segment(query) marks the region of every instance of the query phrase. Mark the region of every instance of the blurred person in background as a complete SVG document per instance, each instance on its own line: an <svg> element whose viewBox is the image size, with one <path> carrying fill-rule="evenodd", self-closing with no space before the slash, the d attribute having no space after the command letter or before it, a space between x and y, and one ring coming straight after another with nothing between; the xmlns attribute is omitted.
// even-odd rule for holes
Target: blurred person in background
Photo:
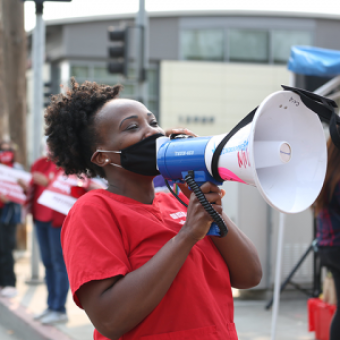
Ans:
<svg viewBox="0 0 340 340"><path fill-rule="evenodd" d="M31 183L28 185L21 181L19 183L25 190L31 198L30 204L42 260L45 268L45 280L48 292L46 309L34 317L35 320L39 320L42 324L49 324L64 323L68 321L66 306L66 302L69 289L69 283L61 245L60 235L63 223L66 216L37 202L43 192L61 171L48 157L48 149L44 140L43 147L43 157L39 158L31 167L32 179ZM95 183L91 183L88 188L81 187L77 186L71 187L71 197L78 198L90 190L101 187Z"/></svg>
<svg viewBox="0 0 340 340"><path fill-rule="evenodd" d="M334 280L337 297L337 309L332 321L330 331L330 340L339 340L340 338L340 278L340 151L333 143L330 138L327 143L328 155L328 161L326 175L323 187L314 205L317 227L317 236L320 259L321 259L321 265L326 266L332 274Z"/></svg>
<svg viewBox="0 0 340 340"><path fill-rule="evenodd" d="M47 308L43 311L35 316L34 319L39 320L43 324L63 323L68 321L65 304L69 288L69 284L65 265L61 248L60 237L60 232L63 220L66 216L62 215L47 207L37 202L43 192L54 179L59 171L57 167L52 161L47 158L48 150L45 142L43 142L43 156L34 162L31 168L32 178L31 183L27 184L20 180L19 183L24 189L28 195L30 202L28 202L32 215L40 251L41 258L45 269L45 281L47 289Z"/></svg>
<svg viewBox="0 0 340 340"><path fill-rule="evenodd" d="M16 282L16 276L14 270L14 266L15 262L13 252L16 246L16 234L17 224L21 222L21 205L10 201L4 195L0 194L0 208L1 212L0 219L0 289L0 295L4 297L14 297L17 295ZM10 141L2 141L0 144L0 164L19 169L23 169L21 165L15 162L15 149L13 145Z"/></svg>

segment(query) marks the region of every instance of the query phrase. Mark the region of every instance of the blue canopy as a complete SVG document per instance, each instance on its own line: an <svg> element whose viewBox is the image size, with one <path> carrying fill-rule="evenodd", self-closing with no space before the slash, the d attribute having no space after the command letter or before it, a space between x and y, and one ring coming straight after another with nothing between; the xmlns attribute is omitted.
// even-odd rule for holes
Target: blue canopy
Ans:
<svg viewBox="0 0 340 340"><path fill-rule="evenodd" d="M307 75L326 77L330 77L335 76L340 74L340 51L304 46L292 46L290 58L288 64L288 69L295 73Z"/></svg>

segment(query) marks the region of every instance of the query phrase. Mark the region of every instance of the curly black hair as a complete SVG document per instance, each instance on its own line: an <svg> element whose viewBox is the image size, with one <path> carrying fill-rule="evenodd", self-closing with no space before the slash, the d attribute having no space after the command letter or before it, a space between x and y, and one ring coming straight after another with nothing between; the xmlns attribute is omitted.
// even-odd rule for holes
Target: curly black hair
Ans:
<svg viewBox="0 0 340 340"><path fill-rule="evenodd" d="M104 170L100 167L91 162L91 158L96 149L97 145L102 142L94 126L95 114L109 101L117 98L122 88L121 85L110 86L104 85L100 85L94 82L87 81L80 85L76 82L74 78L71 78L71 87L65 93L52 96L51 103L46 110L45 117L46 128L45 135L48 136L47 142L50 153L49 158L58 166L63 168L66 175L75 174L81 177L85 175L90 178L98 176L105 177Z"/></svg>

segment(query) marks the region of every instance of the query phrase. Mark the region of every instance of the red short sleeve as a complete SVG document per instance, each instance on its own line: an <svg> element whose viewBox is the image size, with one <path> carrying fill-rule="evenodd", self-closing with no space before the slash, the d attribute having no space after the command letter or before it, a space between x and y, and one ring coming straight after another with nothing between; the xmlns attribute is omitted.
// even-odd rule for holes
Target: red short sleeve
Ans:
<svg viewBox="0 0 340 340"><path fill-rule="evenodd" d="M79 300L76 295L77 290L84 284L90 281L106 279L120 275L124 275L130 271L130 266L127 255L118 225L111 210L107 207L91 203L83 200L76 203L69 213L63 225L61 238L63 251L71 289L75 301L78 306L82 307Z"/></svg>

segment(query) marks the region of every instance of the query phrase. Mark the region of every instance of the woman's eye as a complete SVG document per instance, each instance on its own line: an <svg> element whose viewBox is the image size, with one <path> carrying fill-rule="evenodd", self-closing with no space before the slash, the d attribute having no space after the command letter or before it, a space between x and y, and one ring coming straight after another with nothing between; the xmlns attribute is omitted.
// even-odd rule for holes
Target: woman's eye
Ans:
<svg viewBox="0 0 340 340"><path fill-rule="evenodd" d="M158 126L158 122L155 120L151 122L151 125L154 126Z"/></svg>
<svg viewBox="0 0 340 340"><path fill-rule="evenodd" d="M134 125L136 124L130 126L126 129L128 130L132 130L138 128L138 125Z"/></svg>

